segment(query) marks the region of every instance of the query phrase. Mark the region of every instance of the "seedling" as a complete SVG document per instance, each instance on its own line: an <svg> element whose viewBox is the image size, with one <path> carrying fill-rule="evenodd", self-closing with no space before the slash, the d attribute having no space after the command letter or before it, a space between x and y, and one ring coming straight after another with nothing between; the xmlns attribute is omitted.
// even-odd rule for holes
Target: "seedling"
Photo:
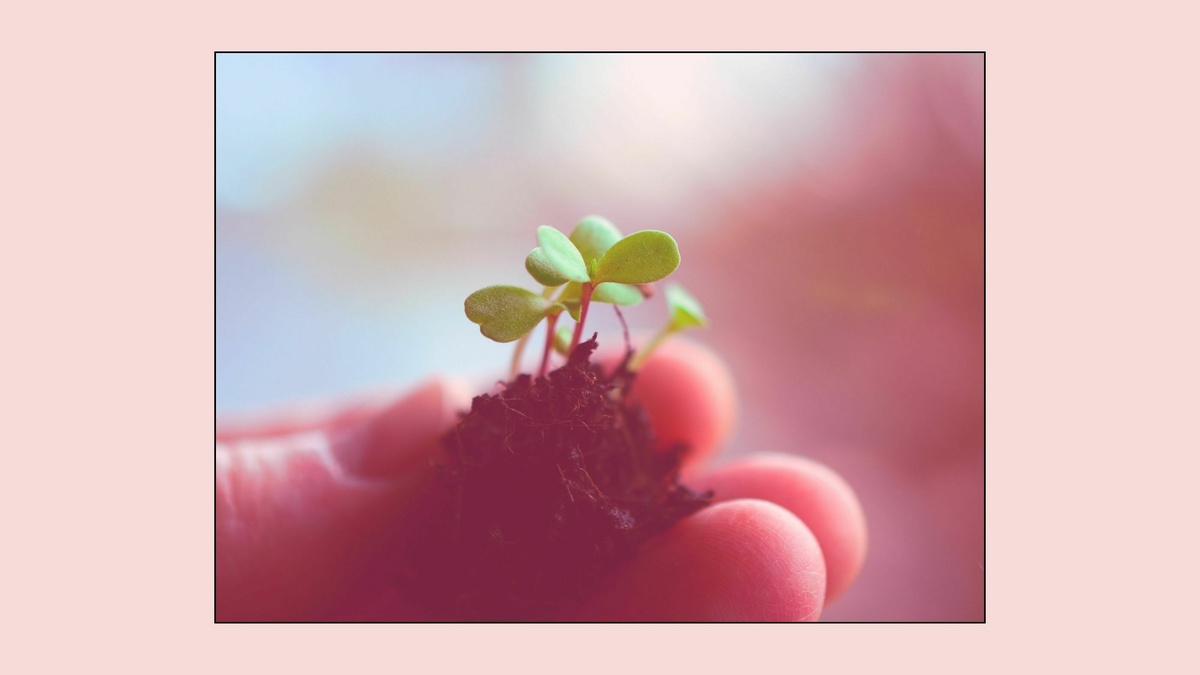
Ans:
<svg viewBox="0 0 1200 675"><path fill-rule="evenodd" d="M708 323L695 300L675 285L665 292L670 314L668 324L635 358L631 349L617 369L606 371L590 361L598 339L582 340L591 305L603 303L618 307L636 305L653 292L650 285L669 276L681 263L676 241L665 233L648 229L625 236L607 220L594 216L583 219L568 236L551 227L537 228L537 246L525 258L525 269L542 288L540 292L509 285L488 286L466 298L465 313L485 337L498 342L516 342L511 378L494 393L477 396L456 427L441 440L447 459L439 468L446 491L443 510L430 514L423 537L404 564L409 598L441 619L544 620L567 617L598 588L609 571L632 557L643 543L710 503L712 495L695 493L677 480L683 446L664 448L653 434L644 409L626 396L637 377L635 369L669 335ZM536 376L517 373L522 353L535 327L547 322L542 359ZM566 364L548 373L552 353L566 355ZM564 315L574 320L574 326L560 325Z"/></svg>
<svg viewBox="0 0 1200 675"><path fill-rule="evenodd" d="M468 296L464 305L467 317L479 326L483 335L497 342L518 342L513 358L511 375L515 376L529 335L543 320L547 320L546 340L538 376L544 378L555 343L555 327L561 313L566 312L575 320L574 330L565 344L560 339L557 351L568 354L580 344L590 305L595 302L627 306L639 304L646 295L645 286L664 279L677 269L680 259L677 243L669 234L653 230L639 231L624 237L612 223L600 216L589 216L580 222L568 237L553 227L543 226L537 229L538 246L525 257L525 269L544 288L541 294L516 286L500 285L486 287ZM660 335L652 345L656 346L671 333ZM697 311L700 306L687 296ZM672 326L675 322L675 312L672 308Z"/></svg>
<svg viewBox="0 0 1200 675"><path fill-rule="evenodd" d="M666 289L666 299L670 312L670 317L666 326L639 351L629 364L630 370L638 370L647 358L667 339L673 335L688 329L709 327L708 320L699 302L678 284L673 284Z"/></svg>

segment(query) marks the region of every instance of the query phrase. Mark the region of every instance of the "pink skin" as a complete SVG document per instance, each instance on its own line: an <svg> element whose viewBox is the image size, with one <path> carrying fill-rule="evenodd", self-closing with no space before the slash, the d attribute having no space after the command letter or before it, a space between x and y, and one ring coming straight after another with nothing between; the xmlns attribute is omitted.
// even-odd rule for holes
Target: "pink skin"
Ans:
<svg viewBox="0 0 1200 675"><path fill-rule="evenodd" d="M275 414L221 426L217 442L217 620L422 620L424 616L403 604L395 589L396 562L423 513L438 506L429 487L437 438L470 402L466 388L439 378L393 402L367 401L348 406ZM566 620L817 620L826 602L852 582L865 554L866 534L861 510L851 490L827 468L792 457L765 455L707 471L702 464L724 442L733 426L735 396L727 368L710 351L681 342L669 343L645 367L637 384L656 430L671 439L689 442L688 480L697 487L717 487L719 503L688 518L647 546L631 564L618 571L590 605L561 617Z"/></svg>
<svg viewBox="0 0 1200 675"><path fill-rule="evenodd" d="M806 525L820 544L827 570L825 597L827 603L841 595L856 577L865 559L865 518L856 496L846 482L829 468L807 459L792 456L764 454L711 471L702 471L696 476L686 475L684 480L694 488L714 490L719 501L738 501L748 498L763 499L782 506Z"/></svg>

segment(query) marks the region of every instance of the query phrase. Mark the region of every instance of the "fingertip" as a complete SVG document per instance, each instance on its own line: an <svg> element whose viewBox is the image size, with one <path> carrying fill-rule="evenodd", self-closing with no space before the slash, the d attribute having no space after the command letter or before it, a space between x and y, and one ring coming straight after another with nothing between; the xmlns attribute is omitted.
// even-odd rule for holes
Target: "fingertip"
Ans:
<svg viewBox="0 0 1200 675"><path fill-rule="evenodd" d="M764 453L687 479L689 484L699 489L713 489L718 500L761 499L780 505L806 524L815 536L823 553L828 577L826 602L834 600L850 586L861 570L865 560L868 538L866 520L861 504L851 486L831 468L815 461L790 455Z"/></svg>
<svg viewBox="0 0 1200 675"><path fill-rule="evenodd" d="M471 401L467 385L456 378L435 376L390 404L356 428L338 436L334 444L334 455L349 474L365 478L388 478L401 474L419 464L436 446L437 440L456 423L458 414Z"/></svg>
<svg viewBox="0 0 1200 675"><path fill-rule="evenodd" d="M685 464L695 464L712 455L727 440L735 425L737 416L736 389L731 371L722 359L708 347L685 339L675 339L666 343L649 358L640 370L631 391L633 399L643 405L663 448L682 442L689 447L684 459Z"/></svg>
<svg viewBox="0 0 1200 675"><path fill-rule="evenodd" d="M442 374L436 374L433 378L441 383L443 398L443 407L442 414L443 420L457 421L457 417L459 413L468 409L474 396L472 389L467 381L459 377Z"/></svg>
<svg viewBox="0 0 1200 675"><path fill-rule="evenodd" d="M687 518L659 538L649 544L596 602L590 613L592 619L618 621L817 621L825 601L825 565L816 539L806 526L780 506L760 500L737 500L714 505Z"/></svg>
<svg viewBox="0 0 1200 675"><path fill-rule="evenodd" d="M429 461L438 439L454 422L469 395L461 381L439 376L401 396L375 406L362 418L344 427L341 420L299 432L218 442L216 450L217 496L217 620L310 620L325 616L326 606L348 588L382 578L363 575L385 542L399 541L409 533L428 498L425 488L435 475Z"/></svg>

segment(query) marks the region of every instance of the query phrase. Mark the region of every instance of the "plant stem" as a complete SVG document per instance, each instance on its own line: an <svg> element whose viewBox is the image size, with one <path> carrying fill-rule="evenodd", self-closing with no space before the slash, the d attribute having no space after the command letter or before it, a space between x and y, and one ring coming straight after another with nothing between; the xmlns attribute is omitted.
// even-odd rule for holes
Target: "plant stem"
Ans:
<svg viewBox="0 0 1200 675"><path fill-rule="evenodd" d="M515 379L519 372L521 358L525 349L532 331L521 337L515 346L510 368L510 375L509 379ZM545 287L541 294L545 299L550 299L557 289L553 287Z"/></svg>
<svg viewBox="0 0 1200 675"><path fill-rule="evenodd" d="M559 315L556 314L549 317L547 323L546 338L542 361L538 375L538 379L545 377L553 344L555 332L555 328Z"/></svg>
<svg viewBox="0 0 1200 675"><path fill-rule="evenodd" d="M621 324L627 353L633 351L628 326L618 305L614 304L612 305Z"/></svg>
<svg viewBox="0 0 1200 675"><path fill-rule="evenodd" d="M629 371L637 371L643 363L650 355L656 349L669 337L675 332L668 326L662 330L648 343L642 347L631 361L628 367Z"/></svg>
<svg viewBox="0 0 1200 675"><path fill-rule="evenodd" d="M573 352L580 342L586 317L594 287L590 282L584 282L581 287L580 310L580 316L579 320L576 324L571 343L568 351L568 355Z"/></svg>

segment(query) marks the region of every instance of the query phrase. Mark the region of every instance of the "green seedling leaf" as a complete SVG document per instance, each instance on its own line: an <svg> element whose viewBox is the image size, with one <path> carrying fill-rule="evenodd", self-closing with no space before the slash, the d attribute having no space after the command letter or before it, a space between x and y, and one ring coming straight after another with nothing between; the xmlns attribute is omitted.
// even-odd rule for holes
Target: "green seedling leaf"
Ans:
<svg viewBox="0 0 1200 675"><path fill-rule="evenodd" d="M558 274L566 279L579 282L586 282L590 280L586 264L580 252L567 236L552 227L540 226L537 231L538 242L546 259Z"/></svg>
<svg viewBox="0 0 1200 675"><path fill-rule="evenodd" d="M634 233L613 244L597 264L594 277L595 283L608 282L616 282L626 284L645 284L661 280L673 272L679 266L680 258L677 244L671 236L663 232L651 230L647 230Z"/></svg>
<svg viewBox="0 0 1200 675"><path fill-rule="evenodd" d="M569 349L573 334L573 328L568 326L561 326L556 330L553 343L553 347L560 355L569 356Z"/></svg>
<svg viewBox="0 0 1200 675"><path fill-rule="evenodd" d="M635 286L611 282L607 282L596 286L592 296L592 300L598 302L626 306L632 306L641 303L644 297L640 290Z"/></svg>
<svg viewBox="0 0 1200 675"><path fill-rule="evenodd" d="M627 306L637 305L644 299L644 295L637 287L610 282L597 285L591 297L592 301L597 302ZM569 282L563 289L557 298L559 302L568 303L573 302L578 306L582 293L581 283Z"/></svg>
<svg viewBox="0 0 1200 675"><path fill-rule="evenodd" d="M539 283L547 287L556 287L566 283L567 279L558 273L554 266L550 263L542 249L540 247L532 250L526 257L525 266L530 275Z"/></svg>
<svg viewBox="0 0 1200 675"><path fill-rule="evenodd" d="M519 287L503 285L496 285L481 289L471 294L465 301L465 311L469 320L480 325L480 332L490 339L503 343L517 340L533 329L543 318L551 306L550 301L531 291Z"/></svg>
<svg viewBox="0 0 1200 675"><path fill-rule="evenodd" d="M596 286L591 297L591 301L603 303L626 306L633 306L641 303L645 296L637 287L613 282L606 282ZM579 322L580 316L582 288L578 282L569 282L555 300L564 305L574 320Z"/></svg>
<svg viewBox="0 0 1200 675"><path fill-rule="evenodd" d="M670 312L669 330L675 331L695 327L708 327L709 322L700 305L696 299L688 293L679 284L673 284L666 289L665 296Z"/></svg>
<svg viewBox="0 0 1200 675"><path fill-rule="evenodd" d="M572 281L573 282L568 282L558 296L557 299L564 302L569 301L576 301L580 300L582 293L582 287L580 283Z"/></svg>
<svg viewBox="0 0 1200 675"><path fill-rule="evenodd" d="M589 266L600 259L615 243L621 239L621 233L611 222L601 216L589 216L580 221L570 235L570 239L575 245Z"/></svg>

